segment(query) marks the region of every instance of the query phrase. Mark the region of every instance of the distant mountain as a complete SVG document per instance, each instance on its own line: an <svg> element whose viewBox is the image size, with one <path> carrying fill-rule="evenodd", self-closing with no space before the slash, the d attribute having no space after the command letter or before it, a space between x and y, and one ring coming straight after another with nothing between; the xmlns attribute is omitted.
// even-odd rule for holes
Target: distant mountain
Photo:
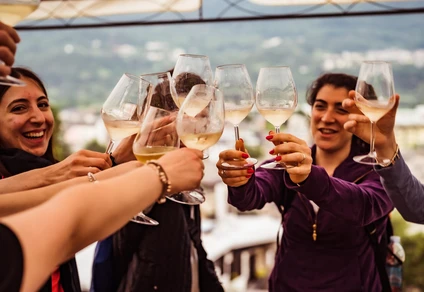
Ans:
<svg viewBox="0 0 424 292"><path fill-rule="evenodd" d="M231 63L243 63L247 66L254 84L260 67L276 65L290 65L302 100L307 85L321 73L328 70L358 74L360 59L371 56L390 58L394 65L394 72L397 91L402 94L402 104L412 105L422 102L420 94L424 91L424 72L423 68L424 52L423 15L409 15L285 20L154 26L88 29L78 30L35 31L21 32L22 41L18 49L16 65L24 65L31 68L41 76L48 86L51 100L61 106L100 106L123 72L142 73L163 71L169 69L175 64L176 56L182 52L209 55L212 66ZM210 6L217 0L206 1Z"/></svg>

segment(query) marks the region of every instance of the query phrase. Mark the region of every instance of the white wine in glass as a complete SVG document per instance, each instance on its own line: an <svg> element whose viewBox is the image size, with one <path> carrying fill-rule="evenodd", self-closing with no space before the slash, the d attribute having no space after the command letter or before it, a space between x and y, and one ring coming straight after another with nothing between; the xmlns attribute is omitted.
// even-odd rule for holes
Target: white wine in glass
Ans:
<svg viewBox="0 0 424 292"><path fill-rule="evenodd" d="M295 110L298 102L297 92L295 84L289 67L284 66L280 67L271 67L261 68L259 74L256 86L256 106L260 114L270 123L274 126L276 133L280 133L280 126L288 120ZM283 170L292 167L281 162L274 162L276 161L260 165L264 168L276 170Z"/></svg>
<svg viewBox="0 0 424 292"><path fill-rule="evenodd" d="M251 110L254 104L255 100L253 89L249 74L244 64L231 64L229 65L224 65L216 67L214 86L220 90L224 96L225 110L225 119L233 125L235 134L235 140L238 141L240 139L239 134L239 124L244 120ZM236 160L234 164L225 163L221 164L224 169L246 169L250 168L257 163L256 159L249 157L242 162L244 163L240 165L240 160Z"/></svg>
<svg viewBox="0 0 424 292"><path fill-rule="evenodd" d="M101 111L101 116L110 138L110 140L105 153L111 153L115 142L137 133L140 127L143 116L149 103L151 86L150 83L137 76L126 73L122 75L122 76L103 105Z"/></svg>
<svg viewBox="0 0 424 292"><path fill-rule="evenodd" d="M224 129L225 120L224 103L223 95L219 90L212 86L204 85L194 85L187 96L178 113L177 120L177 132L182 142L189 148L197 149L203 151L215 144L220 138ZM205 199L201 191L193 190L191 191L186 191L170 196L181 202L192 205L204 203ZM199 100L202 101L203 106L199 108Z"/></svg>
<svg viewBox="0 0 424 292"><path fill-rule="evenodd" d="M392 68L390 63L382 61L364 61L361 65L356 87L355 102L356 106L360 109L362 113L370 119L371 125L370 152L366 155L356 156L353 158L356 162L364 164L373 165L384 164L391 160L389 157L377 157L375 151L374 145L375 139L375 123L390 110L395 105L395 94Z"/></svg>
<svg viewBox="0 0 424 292"><path fill-rule="evenodd" d="M0 21L12 27L25 18L34 11L36 10L40 3L40 0L0 0ZM9 75L4 77L0 76L0 85L17 86L25 86L26 83L15 77ZM0 64L4 64L4 62L0 60Z"/></svg>
<svg viewBox="0 0 424 292"><path fill-rule="evenodd" d="M147 110L142 123L133 144L133 152L137 160L143 163L147 163L149 161L158 159L168 152L173 151L179 148L180 141L176 129L176 117L178 113L178 108L175 103L170 91L170 74L166 72L141 75L142 78L150 82L152 86L152 96L150 99L150 105ZM140 211L131 221L142 224L151 225L157 225L160 224Z"/></svg>
<svg viewBox="0 0 424 292"><path fill-rule="evenodd" d="M209 58L203 55L185 54L180 54L175 65L172 76L173 85L176 91L176 95L175 97L177 105L181 106L191 89L194 85L201 84L212 85L213 79Z"/></svg>

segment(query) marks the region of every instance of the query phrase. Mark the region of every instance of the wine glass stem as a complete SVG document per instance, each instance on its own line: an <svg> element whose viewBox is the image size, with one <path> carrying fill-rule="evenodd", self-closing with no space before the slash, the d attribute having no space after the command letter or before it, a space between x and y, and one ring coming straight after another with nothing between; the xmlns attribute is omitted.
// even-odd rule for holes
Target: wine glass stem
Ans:
<svg viewBox="0 0 424 292"><path fill-rule="evenodd" d="M234 125L235 138L237 142L240 138L239 135L239 129L238 125Z"/></svg>
<svg viewBox="0 0 424 292"><path fill-rule="evenodd" d="M114 141L111 139L110 138L108 145L106 149L106 152L104 153L111 154L112 152L112 150L114 145Z"/></svg>
<svg viewBox="0 0 424 292"><path fill-rule="evenodd" d="M276 134L280 133L280 126L275 126L275 132Z"/></svg>
<svg viewBox="0 0 424 292"><path fill-rule="evenodd" d="M370 151L370 156L375 157L375 122L371 121L371 128Z"/></svg>

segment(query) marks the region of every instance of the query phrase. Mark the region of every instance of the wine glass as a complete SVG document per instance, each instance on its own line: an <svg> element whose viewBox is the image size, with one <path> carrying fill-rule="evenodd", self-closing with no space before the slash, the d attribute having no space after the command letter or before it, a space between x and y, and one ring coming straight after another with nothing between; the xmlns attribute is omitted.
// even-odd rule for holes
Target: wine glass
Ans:
<svg viewBox="0 0 424 292"><path fill-rule="evenodd" d="M178 106L181 106L192 87L197 84L201 84L212 85L213 79L209 58L203 55L185 54L181 54L178 58L175 66L173 71L172 78L173 84L176 90L176 94L175 98Z"/></svg>
<svg viewBox="0 0 424 292"><path fill-rule="evenodd" d="M115 141L121 140L127 137L137 133L140 127L143 116L147 108L146 107L149 103L151 86L150 83L140 78L140 77L125 73L122 76L103 105L101 111L101 116L109 135L110 139L105 153L111 154Z"/></svg>
<svg viewBox="0 0 424 292"><path fill-rule="evenodd" d="M216 67L214 86L221 91L224 97L225 113L225 119L234 125L235 138L236 142L240 139L239 134L239 125L249 113L254 104L255 100L254 96L253 89L249 75L245 65L241 64L232 64L228 65L224 65ZM242 165L236 164L223 163L221 167L229 169L248 169L258 162L257 160L249 157L245 161L243 158Z"/></svg>
<svg viewBox="0 0 424 292"><path fill-rule="evenodd" d="M390 161L390 158L383 157L381 158L376 156L374 145L375 139L375 123L391 109L395 103L394 92L395 94L393 76L391 64L383 61L364 61L361 65L359 74L356 86L355 103L364 115L368 117L371 123L370 151L368 155L355 156L353 159L357 162L370 165L376 165Z"/></svg>
<svg viewBox="0 0 424 292"><path fill-rule="evenodd" d="M178 110L170 91L170 76L169 72L156 73L141 75L142 79L149 81L152 85L153 89L150 104L133 144L133 152L137 160L143 163L158 159L166 153L178 149L180 142L176 129L175 122ZM159 223L147 216L143 212L139 212L131 221L138 223L150 225L158 225Z"/></svg>
<svg viewBox="0 0 424 292"><path fill-rule="evenodd" d="M269 67L261 68L259 74L256 86L256 106L260 114L270 123L275 127L275 132L280 133L280 127L294 112L298 102L296 87L289 67L285 66L279 67ZM272 162L261 165L261 167L268 169L283 170L293 166L291 166L280 162Z"/></svg>
<svg viewBox="0 0 424 292"><path fill-rule="evenodd" d="M40 4L40 0L0 0L0 21L10 26L14 26L20 21L33 12ZM0 76L0 84L10 86L26 86L26 83L19 79L9 75L4 77ZM0 64L4 66L4 61L0 60Z"/></svg>
<svg viewBox="0 0 424 292"><path fill-rule="evenodd" d="M182 142L189 148L197 149L203 151L215 144L220 138L224 129L225 119L224 101L222 93L215 87L201 84L203 85L195 85L187 96L178 113L177 120L177 132ZM188 202L186 204L199 204L204 202L205 198L202 192L197 190L186 191L171 197L176 197L180 201Z"/></svg>

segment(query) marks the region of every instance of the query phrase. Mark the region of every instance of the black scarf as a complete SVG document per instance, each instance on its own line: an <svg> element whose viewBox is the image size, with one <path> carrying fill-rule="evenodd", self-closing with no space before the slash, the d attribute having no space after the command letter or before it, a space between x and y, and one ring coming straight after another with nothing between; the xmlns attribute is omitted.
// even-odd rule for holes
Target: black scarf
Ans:
<svg viewBox="0 0 424 292"><path fill-rule="evenodd" d="M32 170L49 166L54 163L45 158L36 156L20 149L12 148L7 149L0 149L0 173L5 177L16 175L24 172Z"/></svg>
<svg viewBox="0 0 424 292"><path fill-rule="evenodd" d="M32 170L49 166L55 163L43 157L39 157L19 149L12 148L10 149L0 149L0 174L3 178L8 177ZM74 258L60 266L61 282L63 288L65 292L81 292L76 262ZM50 292L52 289L51 279L49 279L39 291L42 292Z"/></svg>

